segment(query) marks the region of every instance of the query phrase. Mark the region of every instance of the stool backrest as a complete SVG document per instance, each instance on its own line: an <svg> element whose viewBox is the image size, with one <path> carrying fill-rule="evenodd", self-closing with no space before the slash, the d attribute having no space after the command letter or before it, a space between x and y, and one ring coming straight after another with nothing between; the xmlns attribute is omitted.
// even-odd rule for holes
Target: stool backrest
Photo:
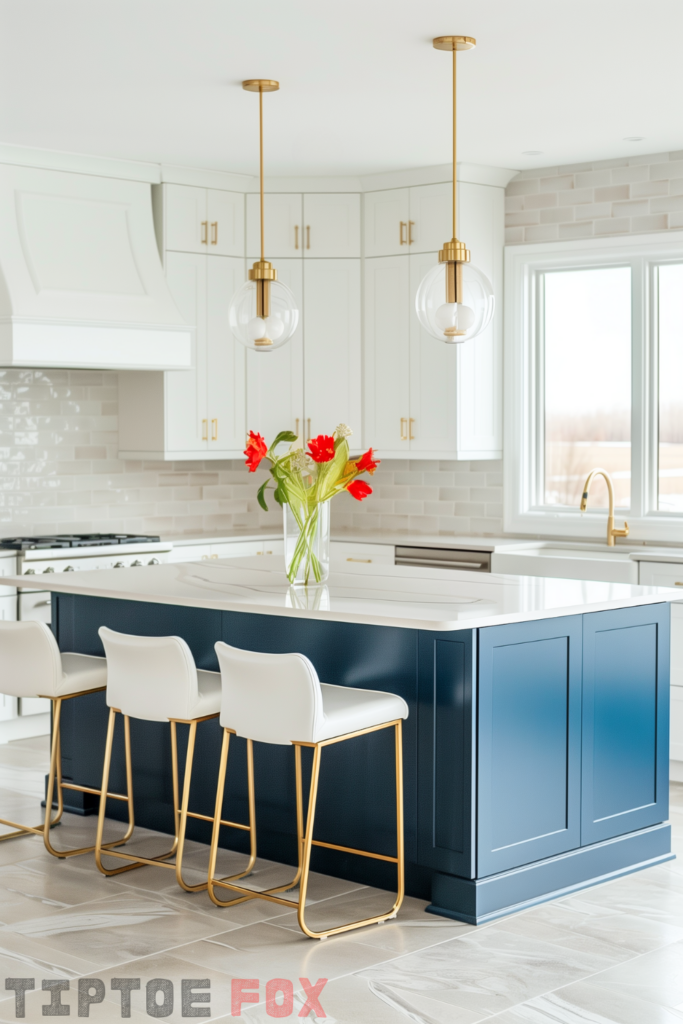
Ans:
<svg viewBox="0 0 683 1024"><path fill-rule="evenodd" d="M119 633L102 626L99 630L107 658L107 683L106 700L108 705L133 718L155 721L166 721L170 719L190 719L190 709L196 706L198 691L197 670L190 650L184 639L174 636L152 637Z"/></svg>
<svg viewBox="0 0 683 1024"><path fill-rule="evenodd" d="M218 642L215 646L221 672L222 694L220 721L223 727L233 729L239 735L253 740L278 744L289 744L293 741L311 742L323 716L322 694L318 674L308 658L301 654L268 654L243 650Z"/></svg>
<svg viewBox="0 0 683 1024"><path fill-rule="evenodd" d="M55 637L47 624L36 621L0 621L0 693L15 697L57 696L57 686L63 675L60 653Z"/></svg>

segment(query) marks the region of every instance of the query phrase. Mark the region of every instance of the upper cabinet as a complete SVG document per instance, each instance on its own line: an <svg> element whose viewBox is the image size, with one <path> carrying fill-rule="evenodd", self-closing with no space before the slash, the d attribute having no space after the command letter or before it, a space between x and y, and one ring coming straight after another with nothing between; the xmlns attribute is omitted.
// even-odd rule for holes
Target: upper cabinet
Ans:
<svg viewBox="0 0 683 1024"><path fill-rule="evenodd" d="M370 210L366 204L366 246L369 232L375 246L392 244L390 233L396 192L408 194L411 213L415 214L412 239L417 240L418 210L423 210L420 243L435 245L434 251L402 250L404 254L372 257L365 260L364 397L365 442L374 445L383 457L494 459L502 456L501 392L502 378L502 322L501 311L503 231L503 189L462 182L458 187L458 233L471 250L472 260L491 280L498 307L489 328L475 340L451 347L431 337L421 328L415 310L415 297L421 280L438 260L437 252L446 239L450 222L450 186L429 186L371 194Z"/></svg>
<svg viewBox="0 0 683 1024"><path fill-rule="evenodd" d="M283 257L320 258L361 258L360 195L355 193L318 193L302 195L297 193L271 193L264 196L265 216L265 258L272 260ZM260 253L260 198L258 194L248 194L247 199L247 257L256 258Z"/></svg>
<svg viewBox="0 0 683 1024"><path fill-rule="evenodd" d="M244 216L245 198L243 194L228 191L167 183L158 187L157 231L160 236L160 249L165 250L240 257L244 255Z"/></svg>
<svg viewBox="0 0 683 1024"><path fill-rule="evenodd" d="M452 186L449 182L430 185L365 193L364 199L364 236L366 257L384 256L438 251L449 238L452 204Z"/></svg>

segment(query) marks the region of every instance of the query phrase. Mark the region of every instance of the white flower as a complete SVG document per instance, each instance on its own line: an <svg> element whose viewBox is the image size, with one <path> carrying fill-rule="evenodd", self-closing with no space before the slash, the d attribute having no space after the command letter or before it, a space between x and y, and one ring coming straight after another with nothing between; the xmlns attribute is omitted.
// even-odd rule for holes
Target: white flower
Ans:
<svg viewBox="0 0 683 1024"><path fill-rule="evenodd" d="M352 429L347 425L341 422L335 429L336 436L340 439L348 437L352 435L353 433Z"/></svg>
<svg viewBox="0 0 683 1024"><path fill-rule="evenodd" d="M292 454L290 464L293 471L298 471L303 473L308 471L312 460L310 458L302 449L296 449Z"/></svg>

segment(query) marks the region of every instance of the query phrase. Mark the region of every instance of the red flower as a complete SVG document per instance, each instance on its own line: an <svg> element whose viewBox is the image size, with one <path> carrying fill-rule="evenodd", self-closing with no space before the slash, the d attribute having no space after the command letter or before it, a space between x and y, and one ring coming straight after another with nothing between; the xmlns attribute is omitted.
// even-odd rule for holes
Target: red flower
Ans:
<svg viewBox="0 0 683 1024"><path fill-rule="evenodd" d="M316 463L325 463L331 461L335 455L334 438L330 436L322 434L308 442L308 446L311 457Z"/></svg>
<svg viewBox="0 0 683 1024"><path fill-rule="evenodd" d="M266 454L268 449L264 439L260 434L250 431L247 443L247 447L244 452L247 457L246 462L249 472L255 471Z"/></svg>
<svg viewBox="0 0 683 1024"><path fill-rule="evenodd" d="M366 471L371 475L375 472L377 467L380 463L380 460L376 460L373 455L373 450L371 447L367 452L362 455L360 459L356 463L356 468L359 473Z"/></svg>
<svg viewBox="0 0 683 1024"><path fill-rule="evenodd" d="M372 488L362 480L357 479L352 481L347 485L346 490L357 500L361 501L366 497L372 493Z"/></svg>

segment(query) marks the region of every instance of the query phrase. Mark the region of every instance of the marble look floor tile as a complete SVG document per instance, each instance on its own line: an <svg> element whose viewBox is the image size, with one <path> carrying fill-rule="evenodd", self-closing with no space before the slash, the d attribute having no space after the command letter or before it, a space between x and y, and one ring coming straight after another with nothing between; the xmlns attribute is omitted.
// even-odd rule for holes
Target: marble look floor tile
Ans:
<svg viewBox="0 0 683 1024"><path fill-rule="evenodd" d="M87 957L75 955L61 947L49 947L29 937L13 932L0 931L0 977L17 976L29 976L42 977L55 976L71 978L90 974L97 969L97 965Z"/></svg>
<svg viewBox="0 0 683 1024"><path fill-rule="evenodd" d="M39 866L30 866L26 863L10 865L0 868L0 922L6 924L44 915L48 913L128 891L112 879L105 888L98 879L85 880L72 872L63 871L63 863L50 858L51 863L39 862Z"/></svg>
<svg viewBox="0 0 683 1024"><path fill-rule="evenodd" d="M278 927L276 922L263 922L241 928L175 949L173 954L201 967L210 967L234 977L257 977L266 979L277 977L293 979L304 977L314 980L322 977L333 978L361 971L387 959L387 951L357 942L352 935L335 936L323 942L308 939L302 932Z"/></svg>
<svg viewBox="0 0 683 1024"><path fill-rule="evenodd" d="M352 932L355 941L377 947L399 956L476 930L474 926L425 913L426 901L405 897L397 918L380 925L370 925ZM313 904L307 911L306 922L312 930L319 931L388 911L392 905L394 893L369 887ZM276 921L278 925L299 932L299 928L296 911L289 911Z"/></svg>
<svg viewBox="0 0 683 1024"><path fill-rule="evenodd" d="M587 889L563 902L565 906L599 907L625 914L636 916L683 929L683 880L679 873L670 871L663 867L657 867L622 878L607 884Z"/></svg>
<svg viewBox="0 0 683 1024"><path fill-rule="evenodd" d="M11 945L17 936L27 939L44 949L44 957L49 960L58 951L86 959L102 968L156 953L188 941L209 936L221 930L219 923L213 924L208 917L187 911L181 912L167 905L139 895L130 896L126 893L11 925L0 928L0 944Z"/></svg>

